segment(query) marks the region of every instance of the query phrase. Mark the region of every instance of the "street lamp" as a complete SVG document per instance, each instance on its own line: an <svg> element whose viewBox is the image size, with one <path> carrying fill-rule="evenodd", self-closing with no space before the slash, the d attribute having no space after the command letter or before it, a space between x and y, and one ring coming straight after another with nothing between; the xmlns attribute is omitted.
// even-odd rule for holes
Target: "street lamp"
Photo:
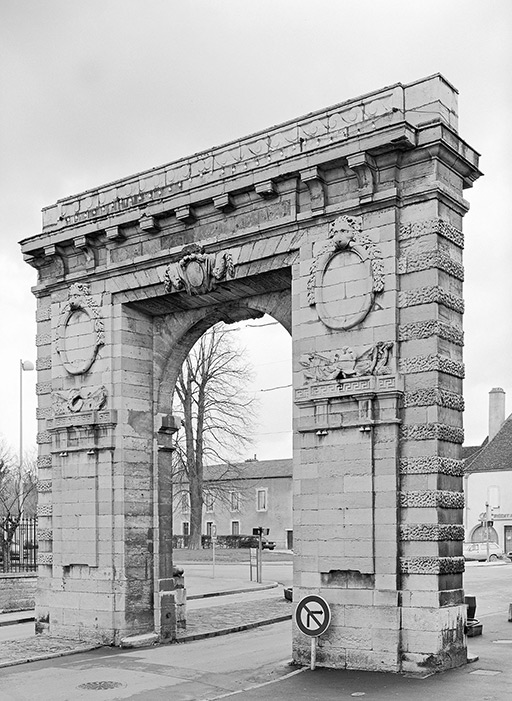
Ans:
<svg viewBox="0 0 512 701"><path fill-rule="evenodd" d="M19 404L20 408L19 425L19 469L18 492L18 501L19 517L21 517L23 502L22 496L23 482L23 371L34 371L34 364L30 361L20 359L19 374L19 381L20 391L19 395L20 399Z"/></svg>

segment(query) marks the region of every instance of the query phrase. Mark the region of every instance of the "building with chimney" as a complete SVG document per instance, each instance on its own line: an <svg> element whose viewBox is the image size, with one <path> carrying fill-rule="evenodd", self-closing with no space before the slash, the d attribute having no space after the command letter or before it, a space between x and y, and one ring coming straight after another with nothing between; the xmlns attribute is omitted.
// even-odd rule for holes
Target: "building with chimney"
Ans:
<svg viewBox="0 0 512 701"><path fill-rule="evenodd" d="M464 522L466 531L465 540L473 542L482 542L486 540L485 513L488 504L492 525L489 531L490 540L497 542L507 553L512 551L512 414L506 419L505 404L505 391L501 388L493 388L489 394L489 434L481 446L464 448L465 470L464 485L465 499Z"/></svg>

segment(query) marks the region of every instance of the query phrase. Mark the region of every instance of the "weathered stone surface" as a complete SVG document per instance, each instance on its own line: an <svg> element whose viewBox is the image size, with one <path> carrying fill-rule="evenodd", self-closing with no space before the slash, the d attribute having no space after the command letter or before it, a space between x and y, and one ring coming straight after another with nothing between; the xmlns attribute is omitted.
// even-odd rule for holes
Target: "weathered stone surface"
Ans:
<svg viewBox="0 0 512 701"><path fill-rule="evenodd" d="M478 156L456 134L456 91L439 75L408 85L399 84L186 159L65 199L44 210L43 233L21 242L26 261L38 268L38 436L40 452L40 576L37 619L41 632L116 644L134 636L174 638L185 621L185 589L175 581L172 569L169 464L172 436L162 432L158 416L171 414L174 385L182 363L195 341L212 325L271 315L292 333L294 362L295 596L318 592L332 605L333 623L319 643L318 664L383 671L416 671L433 659L437 669L458 665L465 648L460 616L462 559L455 555L461 534L462 348L462 218L467 206L461 191L478 177ZM295 633L294 659L305 662L309 645ZM433 611L424 617L420 591ZM441 602L440 591L454 593Z"/></svg>
<svg viewBox="0 0 512 701"><path fill-rule="evenodd" d="M125 637L120 640L120 647L125 648L138 648L149 647L155 645L158 641L158 635L154 633L149 633L133 636L129 636Z"/></svg>

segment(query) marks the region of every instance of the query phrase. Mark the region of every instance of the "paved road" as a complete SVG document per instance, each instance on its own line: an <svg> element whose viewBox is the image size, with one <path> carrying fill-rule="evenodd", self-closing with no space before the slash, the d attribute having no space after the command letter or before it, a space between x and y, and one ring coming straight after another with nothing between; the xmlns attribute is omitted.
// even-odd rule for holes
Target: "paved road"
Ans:
<svg viewBox="0 0 512 701"><path fill-rule="evenodd" d="M264 582L269 582L276 581L286 586L291 586L293 579L293 569L292 562L280 562L272 563L263 563L262 570L262 578ZM249 563L216 563L215 568L215 576L221 578L229 578L250 580L250 574ZM185 584L188 588L187 579L191 574L195 578L211 578L213 570L212 563L195 563L187 562L182 565L185 571Z"/></svg>
<svg viewBox="0 0 512 701"><path fill-rule="evenodd" d="M112 650L104 648L93 652L2 669L0 673L0 701L70 701L120 699L162 701L176 701L212 699L281 677L289 672L291 621L214 639L133 651ZM115 688L94 691L80 686L92 682L108 682L120 685Z"/></svg>
<svg viewBox="0 0 512 701"><path fill-rule="evenodd" d="M464 577L465 594L477 597L477 618L483 619L495 613L508 612L509 605L512 601L512 563L481 564L473 563L466 563L466 569Z"/></svg>
<svg viewBox="0 0 512 701"><path fill-rule="evenodd" d="M34 621L0 627L0 641L14 640L18 640L30 637L34 634Z"/></svg>
<svg viewBox="0 0 512 701"><path fill-rule="evenodd" d="M443 698L459 701L476 698L488 701L508 701L512 696L512 623L508 623L508 607L512 597L512 564L486 566L468 565L465 579L466 591L477 596L477 616L484 622L484 635L468 641L469 651L481 657L477 663L423 680L388 675L338 670L297 671L289 666L291 655L291 621L241 633L183 644L131 651L104 648L99 650L0 670L0 701L81 701L89 698L104 701L127 699L136 700L210 701L229 698L260 701L282 699L297 701L335 701L363 694L365 699L379 701L438 701ZM265 592L236 595L238 603L253 597L275 596L276 589ZM1 629L16 632L29 628L31 623ZM223 596L206 600L210 605L231 598ZM190 605L201 609L205 600L189 601ZM93 684L93 688L83 688L83 684Z"/></svg>

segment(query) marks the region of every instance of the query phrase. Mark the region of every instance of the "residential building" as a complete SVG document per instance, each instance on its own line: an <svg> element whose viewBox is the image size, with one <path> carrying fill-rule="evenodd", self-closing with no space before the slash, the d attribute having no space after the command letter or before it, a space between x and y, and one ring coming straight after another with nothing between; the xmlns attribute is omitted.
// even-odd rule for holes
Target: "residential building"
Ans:
<svg viewBox="0 0 512 701"><path fill-rule="evenodd" d="M254 528L261 526L269 530L269 539L275 541L277 549L291 549L293 545L292 504L292 459L285 459L260 461L252 459L226 469L226 466L205 466L202 529L203 535L212 535L214 529L218 535L251 535ZM190 531L190 501L186 492L182 492L179 501L179 505L174 511L173 527L175 535L188 535Z"/></svg>
<svg viewBox="0 0 512 701"><path fill-rule="evenodd" d="M493 388L489 394L489 434L481 446L465 448L465 476L464 481L465 503L464 522L467 541L481 542L487 539L487 529L484 523L487 503L493 524L489 529L489 539L499 543L506 552L512 552L512 414L505 420L505 392L500 388Z"/></svg>

